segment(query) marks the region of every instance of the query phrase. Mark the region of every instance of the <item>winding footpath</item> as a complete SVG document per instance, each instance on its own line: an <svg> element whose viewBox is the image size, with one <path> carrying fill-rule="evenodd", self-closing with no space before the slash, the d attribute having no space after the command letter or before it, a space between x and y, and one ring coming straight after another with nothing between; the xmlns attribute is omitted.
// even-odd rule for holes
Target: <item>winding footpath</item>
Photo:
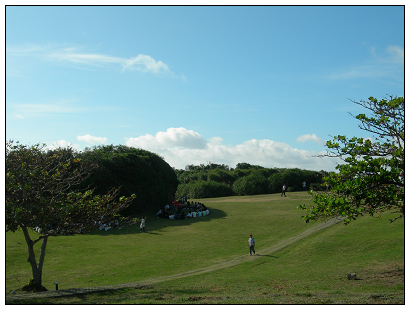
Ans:
<svg viewBox="0 0 410 310"><path fill-rule="evenodd" d="M35 298L58 297L89 293L101 291L112 290L126 288L137 288L161 282L210 272L234 266L245 262L254 260L261 256L268 255L278 251L312 234L341 221L333 219L319 224L296 235L282 241L276 244L259 251L256 255L244 255L216 264L206 267L177 274L145 280L138 282L110 285L78 288L50 291L32 293L18 294L10 294L6 296L6 302L14 300L21 300Z"/></svg>

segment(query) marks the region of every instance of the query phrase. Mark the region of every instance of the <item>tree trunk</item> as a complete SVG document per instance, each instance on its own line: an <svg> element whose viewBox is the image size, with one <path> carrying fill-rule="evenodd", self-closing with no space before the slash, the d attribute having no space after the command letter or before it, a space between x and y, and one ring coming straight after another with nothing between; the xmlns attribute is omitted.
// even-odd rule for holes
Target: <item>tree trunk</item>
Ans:
<svg viewBox="0 0 410 310"><path fill-rule="evenodd" d="M41 287L42 279L41 280L42 275L36 263L35 255L34 250L34 244L35 244L31 239L28 232L27 227L23 226L21 226L22 229L28 246L28 250L29 256L27 260L31 265L33 277L35 284L37 287ZM45 251L45 247L44 245L44 249ZM43 259L44 261L44 256Z"/></svg>
<svg viewBox="0 0 410 310"><path fill-rule="evenodd" d="M40 254L39 259L38 269L40 276L41 279L42 275L42 270L45 256L46 248L48 237L44 237L43 241L42 242Z"/></svg>

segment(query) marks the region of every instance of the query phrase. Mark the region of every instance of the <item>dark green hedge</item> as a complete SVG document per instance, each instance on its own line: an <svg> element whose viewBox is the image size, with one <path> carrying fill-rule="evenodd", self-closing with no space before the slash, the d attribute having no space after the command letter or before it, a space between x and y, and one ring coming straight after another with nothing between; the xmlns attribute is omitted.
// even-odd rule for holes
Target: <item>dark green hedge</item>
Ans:
<svg viewBox="0 0 410 310"><path fill-rule="evenodd" d="M208 198L230 196L233 194L231 187L227 184L213 181L209 181L199 180L200 181L191 182L187 184L180 184L176 193L176 197L181 197L185 196L188 200L191 199L195 199Z"/></svg>
<svg viewBox="0 0 410 310"><path fill-rule="evenodd" d="M240 178L235 181L232 188L234 193L239 196L246 195L255 195L264 194L268 193L268 187L269 183L267 178L262 174L257 171L251 173L248 175Z"/></svg>
<svg viewBox="0 0 410 310"><path fill-rule="evenodd" d="M80 154L81 159L95 162L99 166L82 186L89 186L94 189L97 194L104 193L108 190L114 187L121 187L120 196L129 196L136 193L136 198L130 207L125 211L125 215L136 214L148 214L156 211L174 199L178 185L178 181L174 170L158 155L145 150L129 147L122 145L115 146L111 145L107 146L100 146L87 149Z"/></svg>
<svg viewBox="0 0 410 310"><path fill-rule="evenodd" d="M314 188L319 188L316 184L321 183L322 177L328 174L326 171L316 171L304 170L296 168L289 169L285 168L265 168L257 165L253 165L246 163L237 164L235 170L225 165L221 165L211 164L198 166L190 165L183 170L175 170L180 183L176 195L177 199L185 195L191 199L217 197L235 195L252 195L278 193L281 192L282 187L285 183L289 191L299 191L303 190L303 182L307 182L306 191L313 183Z"/></svg>

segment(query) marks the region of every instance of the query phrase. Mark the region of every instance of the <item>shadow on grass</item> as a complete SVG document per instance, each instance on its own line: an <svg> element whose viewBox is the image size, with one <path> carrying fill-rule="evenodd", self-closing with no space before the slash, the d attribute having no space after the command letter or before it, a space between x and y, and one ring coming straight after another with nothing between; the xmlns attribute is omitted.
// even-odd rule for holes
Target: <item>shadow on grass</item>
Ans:
<svg viewBox="0 0 410 310"><path fill-rule="evenodd" d="M279 258L279 257L272 255L268 255L264 254L266 255L260 254L255 254L255 256L261 256L266 257Z"/></svg>
<svg viewBox="0 0 410 310"><path fill-rule="evenodd" d="M197 300L197 296L209 293L209 289L194 289L190 288L184 289L165 290L158 289L155 287L150 286L146 288L142 287L130 288L91 293L79 295L76 295L77 298L87 302L94 300L102 301L111 304L119 303L125 300L149 300L153 303L161 303L161 301L171 301L175 298L179 298L181 296L186 296L185 299L190 300Z"/></svg>
<svg viewBox="0 0 410 310"><path fill-rule="evenodd" d="M175 227L192 225L199 222L206 222L218 219L223 219L226 217L226 213L222 210L209 208L210 215L193 218L186 218L183 220L172 220L164 218L156 218L155 215L151 217L150 216L146 217L146 234L150 234L161 235L160 231L166 227L173 226ZM119 229L112 229L107 231L103 230L98 230L88 233L90 235L99 235L104 236L113 235L134 234L140 232L139 223L138 223Z"/></svg>
<svg viewBox="0 0 410 310"><path fill-rule="evenodd" d="M159 289L151 285L148 286L145 286L132 288L112 289L102 291L70 295L70 296L53 297L43 298L32 298L8 301L6 304L24 305L27 304L35 305L40 304L56 305L67 304L119 304L129 301L133 303L140 301L145 301L154 304L172 303L172 300L181 299L181 296L185 296L182 300L191 301L198 301L203 299L202 295L210 292L208 289L195 289L189 288L185 289L165 290Z"/></svg>

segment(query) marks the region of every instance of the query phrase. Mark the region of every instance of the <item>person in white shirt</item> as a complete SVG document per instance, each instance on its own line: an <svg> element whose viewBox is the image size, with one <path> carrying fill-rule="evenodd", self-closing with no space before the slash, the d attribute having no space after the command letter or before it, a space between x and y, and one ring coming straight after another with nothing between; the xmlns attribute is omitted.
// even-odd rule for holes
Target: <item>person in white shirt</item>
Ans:
<svg viewBox="0 0 410 310"><path fill-rule="evenodd" d="M283 195L286 197L285 190L286 192L286 185L283 185L282 190L281 198Z"/></svg>
<svg viewBox="0 0 410 310"><path fill-rule="evenodd" d="M255 244L255 240L252 236L252 234L250 234L250 238L248 239L248 243L250 255L252 255L252 251L255 255L255 248L254 250Z"/></svg>
<svg viewBox="0 0 410 310"><path fill-rule="evenodd" d="M142 217L140 227L140 232L145 232L145 219L146 218Z"/></svg>

